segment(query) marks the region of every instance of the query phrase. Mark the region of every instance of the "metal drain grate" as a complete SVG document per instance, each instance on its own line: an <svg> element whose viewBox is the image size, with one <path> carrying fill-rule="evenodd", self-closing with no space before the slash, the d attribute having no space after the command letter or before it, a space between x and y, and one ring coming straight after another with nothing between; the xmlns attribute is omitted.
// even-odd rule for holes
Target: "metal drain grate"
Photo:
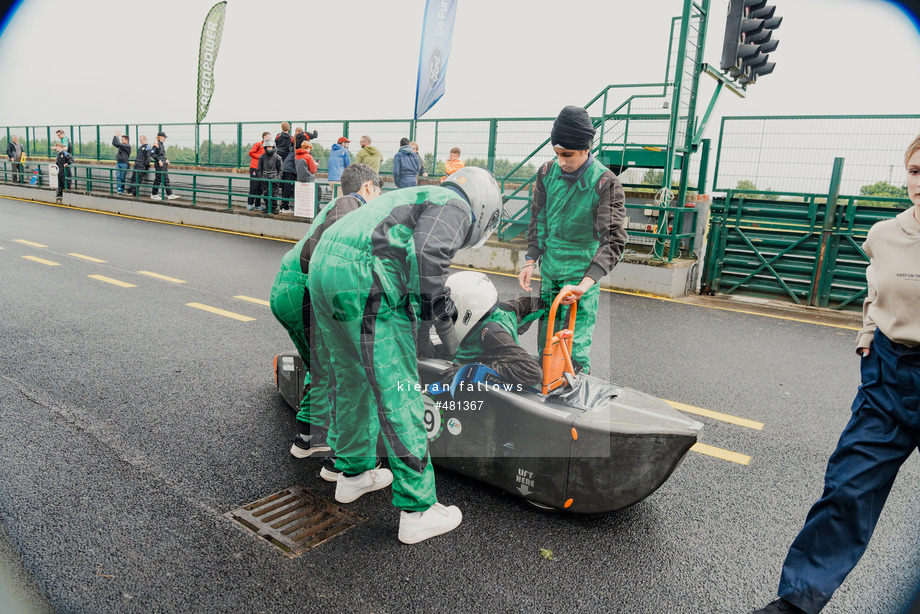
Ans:
<svg viewBox="0 0 920 614"><path fill-rule="evenodd" d="M273 544L290 557L295 557L353 526L366 520L300 486L294 486L224 514Z"/></svg>

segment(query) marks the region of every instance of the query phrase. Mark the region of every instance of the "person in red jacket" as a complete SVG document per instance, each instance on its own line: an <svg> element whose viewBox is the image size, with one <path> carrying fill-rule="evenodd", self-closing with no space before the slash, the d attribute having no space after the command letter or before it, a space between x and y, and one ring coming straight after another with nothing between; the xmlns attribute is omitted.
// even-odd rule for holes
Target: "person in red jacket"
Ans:
<svg viewBox="0 0 920 614"><path fill-rule="evenodd" d="M317 165L312 156L312 145L309 140L304 140L299 148L295 150L296 180L299 182L310 182L314 181Z"/></svg>
<svg viewBox="0 0 920 614"><path fill-rule="evenodd" d="M250 186L247 204L247 209L252 210L261 206L260 198L262 191L261 183L259 178L258 165L259 159L264 152L263 141L270 137L270 132L262 132L262 139L254 144L249 151L249 155L251 159L250 166Z"/></svg>

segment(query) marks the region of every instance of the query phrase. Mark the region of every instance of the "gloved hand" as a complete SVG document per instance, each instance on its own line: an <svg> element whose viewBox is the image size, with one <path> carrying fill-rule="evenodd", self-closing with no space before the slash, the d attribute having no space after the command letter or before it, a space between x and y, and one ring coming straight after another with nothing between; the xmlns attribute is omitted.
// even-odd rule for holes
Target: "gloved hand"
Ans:
<svg viewBox="0 0 920 614"><path fill-rule="evenodd" d="M444 355L453 356L456 352L459 346L461 340L460 337L452 323L448 322L447 324L438 328L438 335L443 344L442 352Z"/></svg>

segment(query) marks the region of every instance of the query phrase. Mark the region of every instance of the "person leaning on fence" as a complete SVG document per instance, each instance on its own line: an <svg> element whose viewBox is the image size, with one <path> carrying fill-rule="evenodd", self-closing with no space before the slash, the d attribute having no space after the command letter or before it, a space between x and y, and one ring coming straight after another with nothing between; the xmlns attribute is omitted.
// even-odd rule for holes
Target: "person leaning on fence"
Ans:
<svg viewBox="0 0 920 614"><path fill-rule="evenodd" d="M170 200L179 198L179 196L172 193L167 170L169 162L166 156L166 148L165 141L167 137L165 132L160 131L157 135L157 140L151 150L151 157L154 162L155 176L152 190L151 199L156 200L162 200L162 198L158 193L161 186L166 194L166 198Z"/></svg>
<svg viewBox="0 0 920 614"><path fill-rule="evenodd" d="M281 127L282 131L278 134L276 136L274 140L275 148L275 152L284 160L287 155L294 147L294 137L289 133L290 129L290 124L287 122L282 122Z"/></svg>
<svg viewBox="0 0 920 614"><path fill-rule="evenodd" d="M66 149L64 143L56 143L54 146L57 152L56 159L56 164L58 171L56 199L56 203L62 203L62 198L65 187L65 175L68 167L74 162L74 158Z"/></svg>
<svg viewBox="0 0 920 614"><path fill-rule="evenodd" d="M614 173L590 155L591 143L596 131L586 109L568 105L559 114L552 127L551 142L557 158L540 166L534 185L525 264L519 274L519 284L527 292L531 291L530 282L538 259L542 276L540 295L545 304L550 305L561 291L572 292L561 303L568 305L578 301L578 325L575 330L572 357L576 370L590 371L590 347L599 301L599 280L612 270L619 260L626 243L625 216L625 193ZM547 321L544 317L541 322L538 340L540 354L546 337ZM561 323L563 309L556 315Z"/></svg>
<svg viewBox="0 0 920 614"><path fill-rule="evenodd" d="M263 184L263 195L269 214L276 214L278 206L277 201L279 190L279 182L282 176L283 168L283 161L279 155L275 152L275 143L267 138L263 143L263 148L264 152L260 158L257 167L260 179Z"/></svg>
<svg viewBox="0 0 920 614"><path fill-rule="evenodd" d="M125 190L125 180L129 164L131 149L128 135L121 135L120 131L116 131L112 144L117 149L116 160L116 190L118 194L124 194Z"/></svg>
<svg viewBox="0 0 920 614"><path fill-rule="evenodd" d="M265 210L261 206L260 199L263 189L258 168L259 160L264 152L263 144L271 136L269 132L262 132L262 139L254 144L249 150L250 164L249 174L250 178L249 193L247 201L247 209L251 211L255 209L260 209Z"/></svg>
<svg viewBox="0 0 920 614"><path fill-rule="evenodd" d="M19 141L19 137L14 135L8 144L6 153L11 163L12 169L12 178L15 183L21 183L23 180L23 166L22 162L23 156L23 148Z"/></svg>
<svg viewBox="0 0 920 614"><path fill-rule="evenodd" d="M920 135L909 146L905 156L908 195L913 205L893 218L872 225L862 249L871 260L866 270L867 296L863 305L863 326L857 336L857 352L861 357L861 383L851 407L852 414L828 462L823 494L808 513L804 526L790 547L782 569L777 600L759 610L755 614L801 613L814 614L822 609L864 553L901 465L920 445L920 267Z"/></svg>
<svg viewBox="0 0 920 614"><path fill-rule="evenodd" d="M298 459L330 451L327 435L331 416L333 390L330 385L327 371L318 357L323 351L316 343L313 313L308 286L310 258L324 231L345 215L380 195L382 182L368 165L354 164L342 174L342 188L348 194L338 198L318 213L306 235L282 258L281 266L271 290L270 305L273 315L284 327L302 358L306 371L304 391L297 416L299 432L294 438L290 453ZM336 481L338 476L331 465L321 473L326 481ZM309 140L302 144L309 147Z"/></svg>
<svg viewBox="0 0 920 614"><path fill-rule="evenodd" d="M134 162L134 169L128 181L126 193L132 195L140 192L140 188L146 182L151 156L151 148L147 143L147 139L145 135L140 135L136 154Z"/></svg>

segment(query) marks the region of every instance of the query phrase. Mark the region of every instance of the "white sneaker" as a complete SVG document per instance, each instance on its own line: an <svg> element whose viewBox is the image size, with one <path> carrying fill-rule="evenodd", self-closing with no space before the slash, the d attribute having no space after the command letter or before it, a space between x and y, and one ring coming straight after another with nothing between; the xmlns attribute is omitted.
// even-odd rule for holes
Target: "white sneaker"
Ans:
<svg viewBox="0 0 920 614"><path fill-rule="evenodd" d="M456 528L462 522L462 513L456 505L447 507L439 503L435 504L424 512L401 512L398 538L402 543L409 544L417 543L438 535L446 533Z"/></svg>
<svg viewBox="0 0 920 614"><path fill-rule="evenodd" d="M161 196L157 194L158 195L151 195L150 199L151 198L153 200L162 200L162 198Z"/></svg>
<svg viewBox="0 0 920 614"><path fill-rule="evenodd" d="M179 195L175 194L171 194L167 196L168 201L169 200L173 200L181 198L180 197Z"/></svg>
<svg viewBox="0 0 920 614"><path fill-rule="evenodd" d="M335 500L341 503L349 503L355 501L364 494L384 488L390 485L393 480L393 473L388 469L366 471L356 476L351 477L341 474L336 482Z"/></svg>

